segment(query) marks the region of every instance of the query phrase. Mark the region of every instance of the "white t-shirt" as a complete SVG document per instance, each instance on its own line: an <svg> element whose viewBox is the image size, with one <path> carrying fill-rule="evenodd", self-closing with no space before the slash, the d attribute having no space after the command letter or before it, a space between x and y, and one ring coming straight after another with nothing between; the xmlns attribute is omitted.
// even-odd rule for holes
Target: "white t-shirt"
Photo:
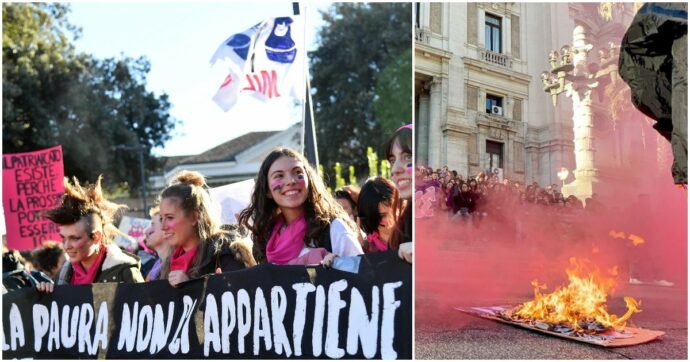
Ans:
<svg viewBox="0 0 690 362"><path fill-rule="evenodd" d="M363 250L356 234L348 229L344 221L338 218L332 220L330 226L330 237L332 249L332 253L333 253L339 256L354 256L363 254ZM301 251L299 256L302 256L314 248L312 247L305 246Z"/></svg>

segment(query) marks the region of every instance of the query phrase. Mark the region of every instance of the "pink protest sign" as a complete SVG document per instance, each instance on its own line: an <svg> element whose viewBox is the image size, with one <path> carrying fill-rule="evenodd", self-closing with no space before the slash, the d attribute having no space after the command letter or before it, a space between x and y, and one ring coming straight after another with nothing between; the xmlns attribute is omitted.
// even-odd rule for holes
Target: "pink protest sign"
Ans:
<svg viewBox="0 0 690 362"><path fill-rule="evenodd" d="M40 246L44 240L55 240L60 241L59 231L56 224L40 216L41 211L53 208L59 204L64 193L64 186L63 182L64 174L62 152L61 146L54 147L33 152L10 154L3 154L3 203L8 245L10 249L26 250Z"/></svg>

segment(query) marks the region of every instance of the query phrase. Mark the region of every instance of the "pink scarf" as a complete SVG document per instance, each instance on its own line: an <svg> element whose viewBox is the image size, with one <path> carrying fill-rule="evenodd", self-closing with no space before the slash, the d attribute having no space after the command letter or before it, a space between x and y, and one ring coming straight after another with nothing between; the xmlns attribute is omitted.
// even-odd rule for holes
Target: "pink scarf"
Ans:
<svg viewBox="0 0 690 362"><path fill-rule="evenodd" d="M170 270L180 270L186 273L189 269L195 256L197 252L197 246L195 246L186 252L184 250L182 247L178 247L173 253L170 258Z"/></svg>
<svg viewBox="0 0 690 362"><path fill-rule="evenodd" d="M304 245L304 239L307 227L307 222L303 216L289 224L281 231L285 222L283 217L279 216L274 227L266 248L266 253L267 261L274 264L284 265L298 257Z"/></svg>
<svg viewBox="0 0 690 362"><path fill-rule="evenodd" d="M369 250L370 252L383 251L387 250L388 246L386 242L381 239L378 231L374 231L374 232L368 235L367 234L367 239L370 243Z"/></svg>
<svg viewBox="0 0 690 362"><path fill-rule="evenodd" d="M80 262L75 263L71 263L72 265L73 273L70 282L71 285L75 285L92 284L95 280L99 269L106 256L106 246L102 243L99 248L99 253L94 263L90 266L88 270L84 269Z"/></svg>

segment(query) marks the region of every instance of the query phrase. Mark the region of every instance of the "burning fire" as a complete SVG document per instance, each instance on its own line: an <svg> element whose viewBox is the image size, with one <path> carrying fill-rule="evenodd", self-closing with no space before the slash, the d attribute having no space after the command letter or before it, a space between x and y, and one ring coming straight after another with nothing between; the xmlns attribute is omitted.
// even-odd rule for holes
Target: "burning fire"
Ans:
<svg viewBox="0 0 690 362"><path fill-rule="evenodd" d="M613 230L612 230L609 232L609 236L616 239L625 239L626 237L626 233L621 231L617 232Z"/></svg>
<svg viewBox="0 0 690 362"><path fill-rule="evenodd" d="M606 304L609 291L614 287L614 279L601 277L596 267L591 273L588 261L579 261L574 257L569 259L571 266L566 271L570 283L565 287L559 287L550 294L542 294L542 290L546 289L546 285L541 284L536 280L532 282L534 288L535 298L531 301L521 304L509 312L511 319L521 319L533 322L545 322L552 325L566 325L576 331L593 332L602 331L608 328L623 329L627 320L634 314L641 311L639 307L640 303L628 295L624 299L628 309L626 313L620 317L608 313ZM612 274L617 274L617 266L608 271Z"/></svg>
<svg viewBox="0 0 690 362"><path fill-rule="evenodd" d="M627 237L627 240L630 240L634 246L637 246L645 243L645 240L641 237L637 235L633 234L629 234ZM608 233L610 237L616 239L626 239L626 233L621 231L617 232L612 230Z"/></svg>
<svg viewBox="0 0 690 362"><path fill-rule="evenodd" d="M632 241L633 245L636 246L643 244L645 241L644 239L634 234L630 234L628 237L628 239Z"/></svg>

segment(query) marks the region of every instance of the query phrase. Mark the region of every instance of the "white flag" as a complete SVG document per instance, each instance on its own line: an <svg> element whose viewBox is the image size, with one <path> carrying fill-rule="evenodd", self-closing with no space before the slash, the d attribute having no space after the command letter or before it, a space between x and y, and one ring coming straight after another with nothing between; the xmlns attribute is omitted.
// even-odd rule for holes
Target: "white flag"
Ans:
<svg viewBox="0 0 690 362"><path fill-rule="evenodd" d="M257 24L246 30L232 35L223 42L218 48L210 60L212 66L219 60L223 59L228 60L236 65L238 69L243 70L247 60L250 56L255 42L257 32L263 24L263 22Z"/></svg>
<svg viewBox="0 0 690 362"><path fill-rule="evenodd" d="M238 96L242 79L241 79L239 74L231 70L226 78L217 91L213 98L212 98L221 109L225 112L232 108L237 101Z"/></svg>
<svg viewBox="0 0 690 362"><path fill-rule="evenodd" d="M263 23L260 23L240 33L233 34L220 45L210 60L211 65L214 65L217 61L221 60L223 64L228 70L228 74L218 89L213 99L223 111L227 112L236 103L238 95L242 86L245 72L245 67L250 63L246 61L251 58L251 54L254 47L257 33Z"/></svg>
<svg viewBox="0 0 690 362"><path fill-rule="evenodd" d="M224 64L228 67L228 75L222 83L213 99L224 111L228 111L236 103L239 94L249 94L265 102L276 98L288 96L303 99L305 92L306 77L304 72L305 66L304 28L302 18L299 16L270 18L241 33L234 34L225 41L216 51L211 60L211 64L215 64L219 60L225 60Z"/></svg>
<svg viewBox="0 0 690 362"><path fill-rule="evenodd" d="M212 201L221 211L221 215L220 215L222 223L227 224L237 223L236 215L249 206L254 186L254 179L250 179L244 181L235 183L213 188L209 190Z"/></svg>

